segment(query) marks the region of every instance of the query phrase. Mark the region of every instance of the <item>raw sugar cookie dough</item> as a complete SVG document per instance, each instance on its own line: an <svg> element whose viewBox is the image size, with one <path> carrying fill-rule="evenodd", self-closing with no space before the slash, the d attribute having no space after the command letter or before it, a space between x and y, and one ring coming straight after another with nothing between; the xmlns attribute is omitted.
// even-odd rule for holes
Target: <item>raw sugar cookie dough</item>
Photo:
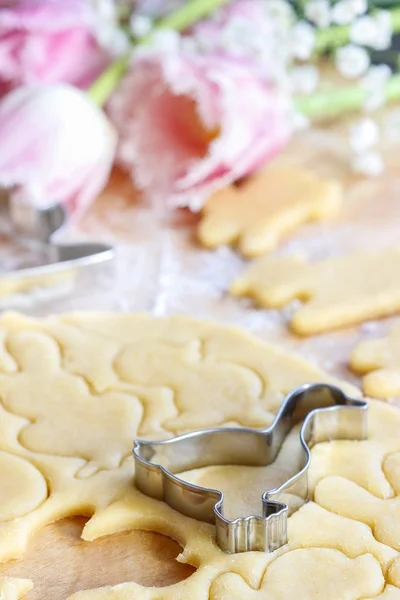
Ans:
<svg viewBox="0 0 400 600"><path fill-rule="evenodd" d="M18 600L26 595L33 586L31 581L24 579L13 578L5 577L0 577L0 598L3 600Z"/></svg>
<svg viewBox="0 0 400 600"><path fill-rule="evenodd" d="M199 240L205 247L212 248L227 244L237 244L241 253L248 257L258 256L275 248L283 236L294 231L303 224L310 221L326 219L338 213L342 203L342 191L338 182L323 179L308 170L292 167L272 167L251 177L238 186L229 186L210 197L202 212L202 218L198 231Z"/></svg>
<svg viewBox="0 0 400 600"><path fill-rule="evenodd" d="M372 319L394 314L400 311L400 248L389 248L376 252L358 251L345 255L329 258L316 262L308 262L302 257L296 256L276 257L266 256L256 260L245 273L233 281L230 286L230 292L237 296L251 296L261 306L268 308L281 308L291 301L297 299L303 301L302 306L295 311L290 323L293 332L303 335L310 335L356 324Z"/></svg>
<svg viewBox="0 0 400 600"><path fill-rule="evenodd" d="M293 597L295 588L311 600L329 596L333 587L345 600L374 597L392 598L400 585L400 570L397 566L400 519L395 498L400 491L400 411L375 401L371 403L368 442L339 442L320 444L314 448L309 484L316 489L316 502L301 507L289 520L289 544L272 554L260 553L224 554L214 542L214 527L185 517L162 503L140 494L132 484L133 463L130 457L133 437L165 438L190 429L232 423L259 427L269 425L284 395L294 387L306 382L336 382L307 362L235 328L185 317L155 318L144 315L74 314L38 321L14 313L0 317L0 453L2 484L12 495L0 494L0 588L3 600L18 600L32 583L7 577L7 561L23 555L32 532L67 515L92 515L81 533L86 542L121 531L142 529L159 532L176 540L184 548L178 560L193 565L197 570L185 581L162 588L147 588L128 581L113 588L85 589L73 595L74 600L152 600L247 598L275 600ZM259 502L267 477L279 477L279 464L269 468L213 467L192 472L193 479L207 485L216 478L230 499L230 510L240 512ZM368 456L366 468L349 468L349 457ZM354 503L342 508L341 491L350 485ZM323 493L331 480L339 482L337 495ZM281 576L290 567L292 582ZM354 395L358 392L345 384L345 392ZM242 487L253 492L241 498ZM360 505L360 495L368 501Z"/></svg>
<svg viewBox="0 0 400 600"><path fill-rule="evenodd" d="M363 375L363 388L366 394L379 398L386 399L393 397L400 397L400 321L390 330L386 337L368 340L360 343L354 349L350 358L350 364L352 369L357 373Z"/></svg>

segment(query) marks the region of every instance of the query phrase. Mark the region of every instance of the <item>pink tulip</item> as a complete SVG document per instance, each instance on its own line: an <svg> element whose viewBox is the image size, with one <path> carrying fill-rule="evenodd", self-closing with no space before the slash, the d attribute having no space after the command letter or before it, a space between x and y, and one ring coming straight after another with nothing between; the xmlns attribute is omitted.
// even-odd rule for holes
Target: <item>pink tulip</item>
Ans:
<svg viewBox="0 0 400 600"><path fill-rule="evenodd" d="M179 48L165 51L143 50L137 57L119 89L109 103L109 113L121 138L117 154L122 165L131 171L136 184L145 191L150 198L174 206L187 206L197 211L212 192L251 172L273 157L286 142L290 134L290 104L287 97L270 83L263 68L246 58L231 57L227 54L186 52Z"/></svg>
<svg viewBox="0 0 400 600"><path fill-rule="evenodd" d="M32 86L22 87L8 94L0 103L0 186L11 189L20 197L38 207L45 207L56 202L62 202L70 212L83 213L106 183L113 161L116 144L116 136L103 112L93 104L85 93L65 84L52 86Z"/></svg>
<svg viewBox="0 0 400 600"><path fill-rule="evenodd" d="M21 0L0 8L0 91L4 93L22 84L66 82L84 88L88 86L107 65L109 58L104 50L98 44L94 36L96 16L87 0Z"/></svg>

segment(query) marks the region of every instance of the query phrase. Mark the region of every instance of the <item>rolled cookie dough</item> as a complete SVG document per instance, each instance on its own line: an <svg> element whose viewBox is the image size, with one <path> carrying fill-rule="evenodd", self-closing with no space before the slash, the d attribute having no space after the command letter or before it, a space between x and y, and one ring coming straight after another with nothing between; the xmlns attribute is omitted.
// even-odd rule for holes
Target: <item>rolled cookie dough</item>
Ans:
<svg viewBox="0 0 400 600"><path fill-rule="evenodd" d="M312 264L297 256L279 257L265 256L255 261L244 274L233 281L230 287L231 293L237 296L251 296L262 306L269 308L280 308L292 300L301 300L305 303L295 311L290 323L293 330L300 335L310 335L360 323L367 320L397 313L400 309L400 248L388 248L374 253L358 251L343 256L328 258Z"/></svg>
<svg viewBox="0 0 400 600"><path fill-rule="evenodd" d="M230 186L210 197L203 210L201 222L198 231L199 240L205 247L212 248L225 244L236 244L243 255L250 257L260 255L275 248L283 236L293 231L306 222L326 219L340 211L342 194L339 182L322 179L310 171L292 167L272 167L251 177L238 186Z"/></svg>
<svg viewBox="0 0 400 600"><path fill-rule="evenodd" d="M369 442L380 459L368 461L374 488L381 491L381 498L368 505L369 514L353 512L357 517L340 513L340 504L328 509L323 495L321 505L304 505L289 521L289 544L273 554L253 553L226 555L214 544L212 526L186 518L164 504L141 495L132 484L133 465L130 457L132 441L136 436L163 437L198 427L231 423L262 425L269 424L285 392L304 382L333 380L307 362L236 329L185 317L155 318L143 315L74 314L38 321L11 313L0 318L0 452L6 468L2 474L2 485L22 493L12 502L3 498L0 508L0 563L24 554L30 534L46 524L68 515L92 515L81 535L86 542L119 531L145 528L174 538L184 548L179 559L196 567L195 573L180 583L162 588L148 588L128 581L113 588L83 590L73 596L75 600L166 600L221 598L221 586L229 584L227 597L279 599L284 592L290 593L294 586L279 574L288 566L305 599L324 598L342 573L339 591L343 598L367 598L384 592L385 581L393 587L399 585L393 565L398 556L396 540L387 535L383 541L372 536L370 523L383 502L392 502L400 487L400 470L395 459L400 450L400 411L374 401L371 406ZM230 498L231 511L247 511L258 498L269 476L279 476L276 464L270 469L219 467L195 471L192 476L206 486L214 478ZM324 461L318 460L316 472L310 471L311 485L323 486L326 475L344 480L354 477L359 486L369 483L348 465L351 452L341 451L340 442L325 445ZM398 528L397 511L386 512L386 526L395 533ZM0 584L16 590L20 582L2 577ZM252 489L254 494L241 499L243 488ZM7 590L3 600L16 600ZM357 393L351 386L344 386L348 393ZM313 536L310 522L317 525ZM26 483L18 483L23 474Z"/></svg>
<svg viewBox="0 0 400 600"><path fill-rule="evenodd" d="M365 341L356 346L351 355L350 360L351 368L357 373L364 375L363 382L363 388L366 394L375 397L385 399L400 396L400 323L397 323L390 331L386 337Z"/></svg>

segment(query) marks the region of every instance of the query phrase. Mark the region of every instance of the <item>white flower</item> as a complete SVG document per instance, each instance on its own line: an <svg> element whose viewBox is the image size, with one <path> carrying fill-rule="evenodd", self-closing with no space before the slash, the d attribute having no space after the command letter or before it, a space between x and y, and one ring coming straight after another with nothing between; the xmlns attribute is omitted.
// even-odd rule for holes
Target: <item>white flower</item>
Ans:
<svg viewBox="0 0 400 600"><path fill-rule="evenodd" d="M140 14L132 13L130 20L130 28L132 32L135 37L140 38L144 37L151 31L152 25L152 21L150 17L146 15Z"/></svg>
<svg viewBox="0 0 400 600"><path fill-rule="evenodd" d="M365 13L368 7L367 0L341 0L332 6L331 15L332 22L341 25L351 24L356 17Z"/></svg>
<svg viewBox="0 0 400 600"><path fill-rule="evenodd" d="M365 118L350 127L349 139L351 148L358 154L363 154L378 142L379 138L379 129L377 124L373 119Z"/></svg>
<svg viewBox="0 0 400 600"><path fill-rule="evenodd" d="M383 136L386 141L393 142L397 143L400 138L400 109L396 109L392 111L385 117L383 121Z"/></svg>
<svg viewBox="0 0 400 600"><path fill-rule="evenodd" d="M294 94L302 94L306 95L314 92L318 84L319 74L318 68L313 65L301 65L293 68L290 73L291 89Z"/></svg>
<svg viewBox="0 0 400 600"><path fill-rule="evenodd" d="M361 80L361 84L367 92L371 92L377 88L383 88L387 82L391 75L391 70L389 66L384 64L379 65L375 65L371 66L367 72Z"/></svg>
<svg viewBox="0 0 400 600"><path fill-rule="evenodd" d="M377 24L377 35L378 39L376 42L374 47L377 49L385 49L391 46L393 31L393 24L391 15L389 11L382 10L375 14L375 20Z"/></svg>
<svg viewBox="0 0 400 600"><path fill-rule="evenodd" d="M238 16L233 16L230 21L223 28L221 34L220 43L223 49L230 53L234 56L251 54L255 52L259 54L263 51L266 45L265 37L255 30L254 25L251 20Z"/></svg>
<svg viewBox="0 0 400 600"><path fill-rule="evenodd" d="M370 65L370 58L367 51L363 48L350 44L337 49L335 56L335 63L338 70L341 75L347 78L357 78L365 73Z"/></svg>
<svg viewBox="0 0 400 600"><path fill-rule="evenodd" d="M153 34L151 38L151 48L156 52L174 53L179 51L181 47L181 38L180 34L176 31L171 29L161 29ZM148 48L143 46L136 49L135 56L139 55L142 51L145 55L149 51Z"/></svg>
<svg viewBox="0 0 400 600"><path fill-rule="evenodd" d="M306 3L305 10L305 14L308 20L309 20L317 26L321 28L325 28L330 25L331 17L331 9L329 0L311 0Z"/></svg>
<svg viewBox="0 0 400 600"><path fill-rule="evenodd" d="M365 98L363 104L365 110L372 111L377 109L384 105L386 100L385 89L386 84L391 75L391 70L388 65L383 65L371 66L370 68L361 80L361 85L365 91Z"/></svg>
<svg viewBox="0 0 400 600"><path fill-rule="evenodd" d="M310 127L310 121L308 117L307 117L303 114L298 112L294 112L292 116L292 127L294 131L302 131Z"/></svg>
<svg viewBox="0 0 400 600"><path fill-rule="evenodd" d="M289 3L285 0L266 0L265 5L266 3L265 9L268 15L280 28L287 29L292 26L295 19L295 15L293 10Z"/></svg>
<svg viewBox="0 0 400 600"><path fill-rule="evenodd" d="M293 57L301 60L305 60L309 59L313 51L315 43L316 35L314 27L305 21L299 21L293 28L291 34L291 48Z"/></svg>
<svg viewBox="0 0 400 600"><path fill-rule="evenodd" d="M381 175L384 170L384 163L381 155L375 151L371 150L355 156L351 164L351 166L354 172L369 176L377 176Z"/></svg>
<svg viewBox="0 0 400 600"><path fill-rule="evenodd" d="M119 24L116 3L112 0L90 0L96 12L97 20L96 18L95 29L96 37L100 45L107 49L113 56L120 56L126 53L129 47L129 42L127 34L119 28Z"/></svg>
<svg viewBox="0 0 400 600"><path fill-rule="evenodd" d="M390 15L387 11L381 11L373 16L367 15L358 18L351 24L350 31L350 38L353 43L368 46L380 50L386 49L391 46L392 30L392 23Z"/></svg>

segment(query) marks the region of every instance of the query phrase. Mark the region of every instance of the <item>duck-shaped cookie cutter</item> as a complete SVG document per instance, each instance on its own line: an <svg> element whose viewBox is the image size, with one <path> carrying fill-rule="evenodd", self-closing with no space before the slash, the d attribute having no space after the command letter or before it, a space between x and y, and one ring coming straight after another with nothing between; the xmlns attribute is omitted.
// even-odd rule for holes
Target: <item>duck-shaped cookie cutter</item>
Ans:
<svg viewBox="0 0 400 600"><path fill-rule="evenodd" d="M144 494L163 501L182 514L216 526L216 541L223 551L233 553L256 550L270 552L287 543L287 519L289 515L288 501L294 497L297 508L308 499L308 488L307 473L310 463L310 446L318 442L342 439L361 440L367 437L367 401L349 398L339 388L326 384L307 384L295 389L285 397L271 426L263 430L235 427L207 429L187 434L163 441L135 441L133 453L135 464L135 485ZM223 495L221 491L192 484L177 476L179 473L212 465L231 465L266 466L273 463L290 431L302 421L296 440L296 445L289 450L295 474L278 487L265 491L262 496L262 513L229 520L223 514Z"/></svg>
<svg viewBox="0 0 400 600"><path fill-rule="evenodd" d="M104 243L82 242L68 244L62 243L59 239L68 222L68 216L64 207L60 203L44 208L38 208L13 197L12 194L8 194L1 215L6 226L4 233L13 240L22 248L40 257L39 264L8 271L2 271L0 264L0 305L7 304L8 298L17 295L25 294L39 288L45 288L50 289L54 286L75 283L83 272L94 274L94 268L106 266L109 267L115 258L115 251L113 247Z"/></svg>

